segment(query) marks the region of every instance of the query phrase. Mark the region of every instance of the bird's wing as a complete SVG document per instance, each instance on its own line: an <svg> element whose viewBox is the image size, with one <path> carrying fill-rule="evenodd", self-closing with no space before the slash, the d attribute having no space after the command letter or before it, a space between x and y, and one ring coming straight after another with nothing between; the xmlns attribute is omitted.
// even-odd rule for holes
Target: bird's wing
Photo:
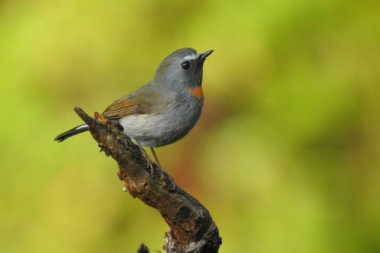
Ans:
<svg viewBox="0 0 380 253"><path fill-rule="evenodd" d="M149 85L145 85L133 93L123 97L111 104L103 113L107 118L116 120L130 114L154 114L164 110L167 106L172 100L162 96L158 91L148 84Z"/></svg>

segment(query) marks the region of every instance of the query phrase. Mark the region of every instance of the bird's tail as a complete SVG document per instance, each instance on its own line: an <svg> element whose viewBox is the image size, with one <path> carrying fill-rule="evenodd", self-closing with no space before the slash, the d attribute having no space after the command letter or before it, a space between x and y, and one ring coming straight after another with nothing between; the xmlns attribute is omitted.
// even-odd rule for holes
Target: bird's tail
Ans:
<svg viewBox="0 0 380 253"><path fill-rule="evenodd" d="M83 125L78 126L55 137L54 141L56 141L61 142L70 137L86 131L88 131L88 126L87 124L83 124Z"/></svg>

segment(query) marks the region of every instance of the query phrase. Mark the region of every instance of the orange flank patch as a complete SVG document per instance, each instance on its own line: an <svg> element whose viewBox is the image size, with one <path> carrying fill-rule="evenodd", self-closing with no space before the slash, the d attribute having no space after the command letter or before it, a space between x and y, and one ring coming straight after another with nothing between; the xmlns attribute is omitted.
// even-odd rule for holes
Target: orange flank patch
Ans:
<svg viewBox="0 0 380 253"><path fill-rule="evenodd" d="M189 92L196 97L200 99L201 98L203 98L203 91L201 87L202 86L197 86L197 87L193 89L189 89Z"/></svg>

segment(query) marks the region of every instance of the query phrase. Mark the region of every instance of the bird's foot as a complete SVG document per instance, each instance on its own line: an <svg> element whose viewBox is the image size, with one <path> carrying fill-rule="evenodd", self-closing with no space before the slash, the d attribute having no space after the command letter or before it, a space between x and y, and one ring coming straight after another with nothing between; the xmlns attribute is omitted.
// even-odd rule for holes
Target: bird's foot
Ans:
<svg viewBox="0 0 380 253"><path fill-rule="evenodd" d="M146 168L150 168L150 175L152 176L154 171L154 167L153 163L149 157L149 156L143 147L137 142L136 142L138 145L146 160L147 164Z"/></svg>

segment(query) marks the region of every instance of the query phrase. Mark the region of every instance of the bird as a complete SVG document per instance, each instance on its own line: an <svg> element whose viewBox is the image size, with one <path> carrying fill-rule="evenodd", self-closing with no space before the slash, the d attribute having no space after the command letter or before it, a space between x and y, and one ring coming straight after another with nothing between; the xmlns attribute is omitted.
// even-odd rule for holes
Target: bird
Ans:
<svg viewBox="0 0 380 253"><path fill-rule="evenodd" d="M202 88L203 70L203 66L206 59L214 50L210 50L203 53L198 53L194 48L183 48L175 51L166 57L159 65L152 80L133 92L120 98L107 107L103 113L109 120L117 120L123 129L123 134L133 139L142 150L146 157L150 166L152 166L148 156L142 146L145 146L150 148L158 165L161 167L155 152L153 148L169 145L179 140L188 134L200 118L204 103L204 97ZM72 136L88 131L88 124L82 124L55 137L54 141L61 142Z"/></svg>

